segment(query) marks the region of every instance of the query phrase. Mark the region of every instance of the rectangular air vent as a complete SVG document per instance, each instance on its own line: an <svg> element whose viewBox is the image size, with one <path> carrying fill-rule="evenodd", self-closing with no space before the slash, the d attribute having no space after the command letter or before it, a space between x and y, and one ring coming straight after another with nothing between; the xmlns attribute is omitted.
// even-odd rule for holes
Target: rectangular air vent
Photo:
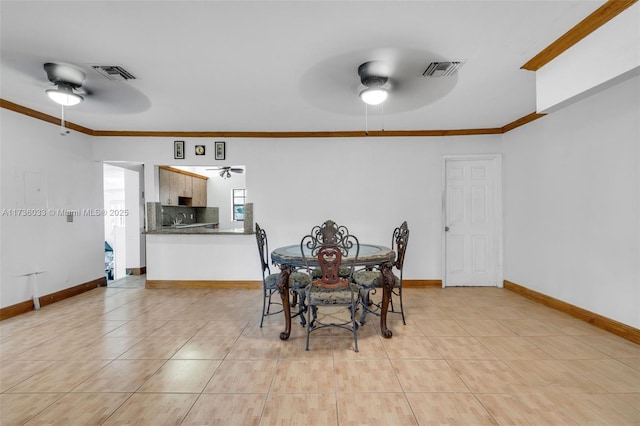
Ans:
<svg viewBox="0 0 640 426"><path fill-rule="evenodd" d="M434 62L430 63L426 70L424 71L423 76L428 77L437 77L448 76L453 75L462 63L458 61L451 62Z"/></svg>
<svg viewBox="0 0 640 426"><path fill-rule="evenodd" d="M106 66L108 65L92 65L92 68L105 77L111 80L116 80L120 81L136 79L133 75L120 66L114 65Z"/></svg>

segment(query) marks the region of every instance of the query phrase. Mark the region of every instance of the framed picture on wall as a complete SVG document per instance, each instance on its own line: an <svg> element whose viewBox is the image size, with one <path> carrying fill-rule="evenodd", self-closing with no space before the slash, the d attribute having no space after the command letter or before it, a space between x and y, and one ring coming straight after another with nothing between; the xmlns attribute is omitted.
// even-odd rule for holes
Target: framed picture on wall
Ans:
<svg viewBox="0 0 640 426"><path fill-rule="evenodd" d="M185 157L184 145L184 141L174 141L174 158L177 159L184 159Z"/></svg>
<svg viewBox="0 0 640 426"><path fill-rule="evenodd" d="M218 160L225 160L225 142L221 141L216 141L215 144L215 159Z"/></svg>

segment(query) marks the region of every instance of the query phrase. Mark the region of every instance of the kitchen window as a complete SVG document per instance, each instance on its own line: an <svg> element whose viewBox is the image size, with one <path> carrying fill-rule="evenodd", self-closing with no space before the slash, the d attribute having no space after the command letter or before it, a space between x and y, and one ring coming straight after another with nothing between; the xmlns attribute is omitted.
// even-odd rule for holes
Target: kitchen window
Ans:
<svg viewBox="0 0 640 426"><path fill-rule="evenodd" d="M233 211L232 213L233 217L233 221L244 221L244 206L246 198L246 189L232 189L232 207Z"/></svg>

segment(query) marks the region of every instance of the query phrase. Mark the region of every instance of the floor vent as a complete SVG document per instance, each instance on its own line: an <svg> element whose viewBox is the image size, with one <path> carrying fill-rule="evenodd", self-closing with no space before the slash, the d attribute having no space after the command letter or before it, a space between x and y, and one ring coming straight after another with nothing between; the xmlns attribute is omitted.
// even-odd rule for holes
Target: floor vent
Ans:
<svg viewBox="0 0 640 426"><path fill-rule="evenodd" d="M92 68L105 77L111 80L115 80L119 81L130 80L136 79L137 78L120 66L114 65L106 66L108 65L92 65Z"/></svg>
<svg viewBox="0 0 640 426"><path fill-rule="evenodd" d="M424 70L423 77L440 77L453 75L463 62L455 61L453 62L431 62L425 71Z"/></svg>

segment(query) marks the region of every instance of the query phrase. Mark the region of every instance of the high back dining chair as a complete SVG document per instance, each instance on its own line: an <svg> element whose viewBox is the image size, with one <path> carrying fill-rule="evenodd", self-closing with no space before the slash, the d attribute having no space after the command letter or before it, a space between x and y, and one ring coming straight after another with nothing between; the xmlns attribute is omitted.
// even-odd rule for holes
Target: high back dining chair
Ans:
<svg viewBox="0 0 640 426"><path fill-rule="evenodd" d="M356 311L358 304L358 289L351 281L354 266L357 261L360 247L358 239L354 235L350 235L345 227L314 227L311 234L307 235L301 240L300 247L307 270L310 274L316 268L320 270L320 276L313 279L311 285L307 287L306 293L307 311L307 333L306 350L309 350L310 335L313 331L327 327L338 327L349 331L353 334L354 342L354 351L358 353L357 332L357 324L355 318ZM340 316L340 312L335 312L335 306L342 306L347 308L344 312L345 316ZM342 277L340 272L344 267L348 268L349 272L347 277ZM317 313L320 306L326 308L326 312ZM324 224L335 225L332 221L328 221Z"/></svg>
<svg viewBox="0 0 640 426"><path fill-rule="evenodd" d="M278 291L277 284L280 277L280 273L271 273L269 262L269 252L267 234L265 230L255 223L255 230L258 249L260 257L261 267L263 282L263 293L262 314L260 324L262 328L265 316L281 313L283 311L281 303L272 301L272 296ZM304 305L305 293L304 289L311 283L311 279L308 274L296 271L293 271L289 277L289 287L294 297L292 305L298 303L298 312L291 316L300 316L301 324L305 325L306 321L304 317L305 303ZM279 305L279 310L275 311L270 310L272 305Z"/></svg>
<svg viewBox="0 0 640 426"><path fill-rule="evenodd" d="M316 226L311 230L311 235L316 235L320 243L325 244L329 244L337 242L345 235L349 233L348 229L344 226L339 226L332 220L327 220L322 225ZM341 266L338 272L340 277L347 278L349 277L351 272L349 266ZM312 279L319 279L322 275L320 268L314 268L311 272Z"/></svg>
<svg viewBox="0 0 640 426"><path fill-rule="evenodd" d="M392 240L392 247L396 252L396 258L393 264L394 269L398 272L394 272L394 286L390 295L390 306L388 312L401 314L403 323L406 324L402 298L402 274L405 255L409 237L409 230L406 220L400 226L394 229ZM359 288L361 303L363 310L360 320L361 325L365 324L367 314L372 313L376 315L380 315L380 306L381 302L374 303L371 299L371 295L376 293L377 289L381 289L383 283L381 270L361 270L353 273L353 280ZM396 298L399 305L399 310L393 305Z"/></svg>

